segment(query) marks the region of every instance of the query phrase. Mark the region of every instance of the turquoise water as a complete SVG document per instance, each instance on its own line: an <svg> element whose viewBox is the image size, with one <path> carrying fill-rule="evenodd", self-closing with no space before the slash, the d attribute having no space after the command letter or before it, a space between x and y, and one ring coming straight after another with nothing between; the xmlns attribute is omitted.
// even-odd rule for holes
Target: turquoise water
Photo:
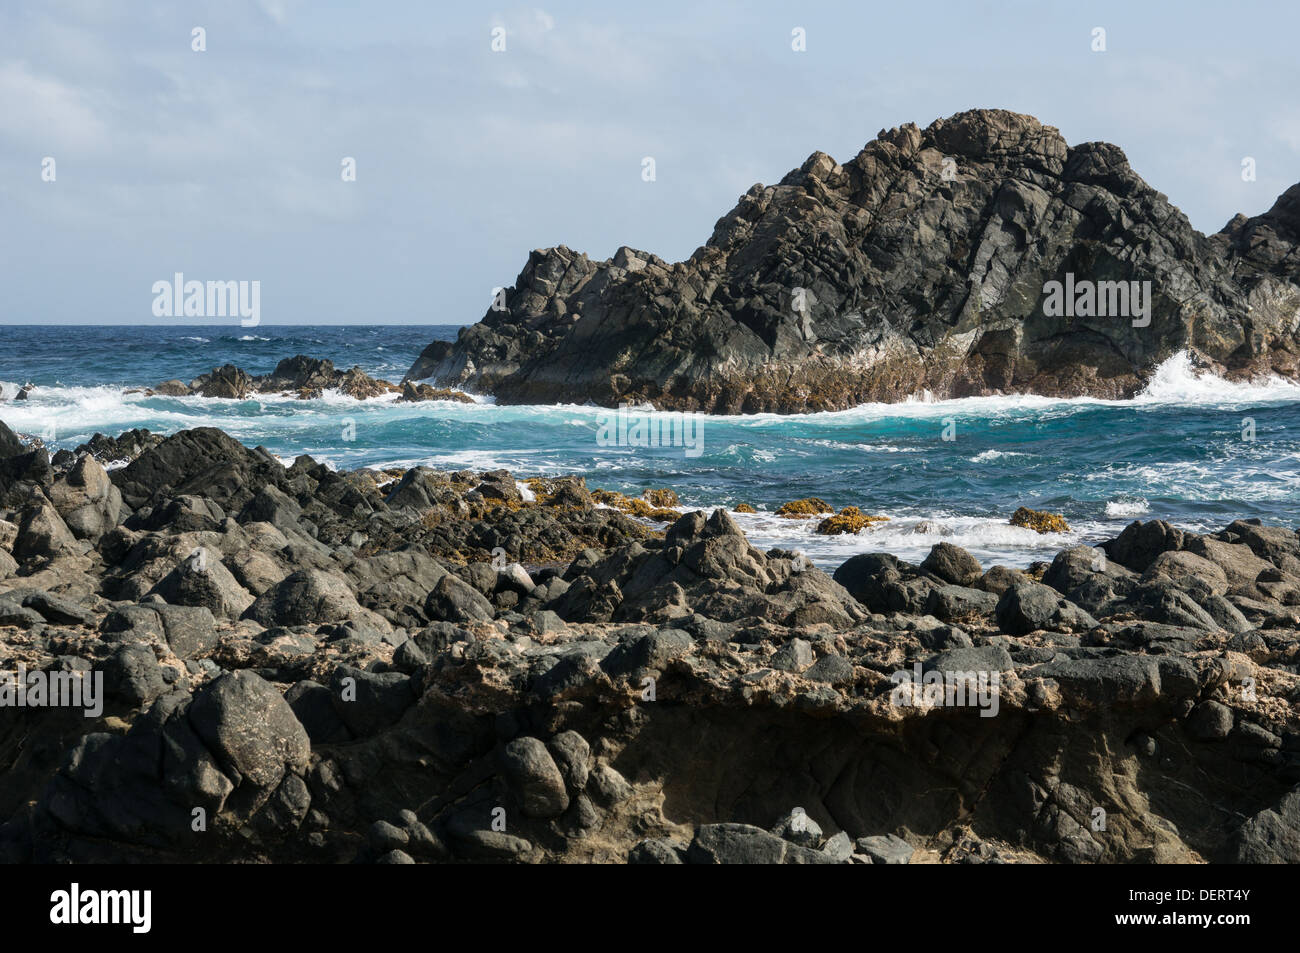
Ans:
<svg viewBox="0 0 1300 953"><path fill-rule="evenodd" d="M1300 386L1277 381L1238 385L1196 375L1182 357L1167 361L1145 393L1130 401L1061 400L1033 397L997 397L865 406L842 412L795 416L709 417L698 423L701 453L692 457L684 447L601 446L602 410L577 405L505 407L448 403L395 404L391 398L362 402L331 393L313 402L266 396L244 401L144 396L123 391L175 377L188 380L227 361L263 374L281 358L301 352L396 381L430 340L455 338L456 327L233 326L0 328L0 419L19 431L51 437L55 446L72 448L98 431L113 434L136 426L167 433L191 426L216 425L249 445L262 444L286 460L305 452L336 467L422 463L444 468L510 468L517 476L582 473L591 486L630 492L670 485L687 505L707 507L748 503L768 512L737 517L757 545L797 547L828 567L859 551L888 551L917 560L939 539L965 546L987 563L1022 565L1051 555L1068 543L1105 538L1136 518L1163 518L1192 529L1214 529L1239 516L1300 526ZM777 519L769 512L789 499L812 495L892 519L853 537L817 538L808 522ZM1041 536L1005 523L1019 504L1062 512L1073 526L1069 534ZM11 401L21 383L36 384L29 401ZM1246 419L1253 421L1254 440L1242 438ZM672 423L671 416L651 415L650 422Z"/></svg>

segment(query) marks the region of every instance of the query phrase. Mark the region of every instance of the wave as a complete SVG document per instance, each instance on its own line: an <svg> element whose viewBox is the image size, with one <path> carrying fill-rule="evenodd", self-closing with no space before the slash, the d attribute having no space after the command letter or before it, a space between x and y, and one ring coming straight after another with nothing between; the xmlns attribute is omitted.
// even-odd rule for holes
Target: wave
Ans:
<svg viewBox="0 0 1300 953"><path fill-rule="evenodd" d="M1254 381L1230 381L1208 372L1195 369L1189 352L1183 351L1174 355L1158 366L1144 390L1133 399L1133 404L1167 403L1213 405L1281 401L1300 401L1300 383L1273 375Z"/></svg>
<svg viewBox="0 0 1300 953"><path fill-rule="evenodd" d="M1117 518L1129 518L1136 517L1148 512L1150 508L1147 499L1138 499L1136 500L1115 500L1107 502L1105 508L1105 516Z"/></svg>

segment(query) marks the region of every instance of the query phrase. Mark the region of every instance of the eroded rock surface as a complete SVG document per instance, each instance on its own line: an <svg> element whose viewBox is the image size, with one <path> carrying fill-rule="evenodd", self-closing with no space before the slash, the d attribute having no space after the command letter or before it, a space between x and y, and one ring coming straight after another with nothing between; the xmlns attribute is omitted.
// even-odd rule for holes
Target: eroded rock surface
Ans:
<svg viewBox="0 0 1300 953"><path fill-rule="evenodd" d="M1300 185L1291 187L1263 216L1237 216L1219 233L1206 237L1134 172L1119 147L1102 142L1069 146L1054 127L1008 111L979 109L934 122L886 130L842 165L819 151L774 186L753 185L688 260L674 264L626 247L602 262L561 246L533 252L506 297L504 310L492 310L452 342L432 342L413 364L406 379L490 394L507 403L650 402L661 408L734 413L832 411L871 401L896 401L927 390L940 398L1015 392L1114 398L1134 395L1160 363L1184 350L1200 365L1232 377L1300 373L1300 261L1294 253L1300 226ZM1047 314L1044 287L1069 276L1094 282L1150 282L1149 313L1139 316Z"/></svg>
<svg viewBox="0 0 1300 953"><path fill-rule="evenodd" d="M103 479L87 447L56 468L1 429L0 670L33 672L50 682L103 678L99 706L0 708L0 857L7 861L504 862L602 861L652 863L1300 862L1295 833L1300 776L1300 540L1294 528L1240 520L1207 535L1153 521L1133 523L1112 541L1064 549L1038 580L941 543L917 566L884 554L859 554L828 575L794 551L755 549L725 511L681 513L664 531L595 500L580 478L535 479L527 501L507 471L333 471L304 456L289 467L214 430L99 440L104 452L135 454Z"/></svg>

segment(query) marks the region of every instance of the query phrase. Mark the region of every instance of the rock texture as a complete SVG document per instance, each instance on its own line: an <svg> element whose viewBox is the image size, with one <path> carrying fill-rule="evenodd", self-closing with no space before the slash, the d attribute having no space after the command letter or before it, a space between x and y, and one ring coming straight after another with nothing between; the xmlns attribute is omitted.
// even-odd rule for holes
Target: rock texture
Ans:
<svg viewBox="0 0 1300 953"><path fill-rule="evenodd" d="M1232 377L1300 373L1300 261L1294 252L1300 229L1300 184L1290 189L1263 216L1237 218L1208 238L1132 170L1120 148L1101 142L1069 147L1057 130L1030 117L999 110L973 110L918 128L911 124L883 132L844 165L819 151L775 186L754 185L688 261L674 264L626 247L604 262L562 247L534 251L499 309L462 331L455 342L435 342L425 349L406 377L488 394L509 403L650 402L661 408L723 412L836 410L868 401L893 401L926 391L941 397L1020 392L1065 396L1123 397L1136 393L1159 363L1184 350L1201 366ZM1151 310L1145 327L1125 317L1047 316L1044 286L1069 274L1080 280L1150 282Z"/></svg>
<svg viewBox="0 0 1300 953"><path fill-rule="evenodd" d="M102 710L36 706L0 708L0 861L845 863L1202 862L1300 863L1300 534L1246 519L1205 535L1154 520L1134 523L1102 546L1065 548L1037 579L941 543L917 566L882 553L854 556L829 575L794 551L755 549L725 511L681 513L664 529L597 500L579 477L534 479L526 501L507 471L333 471L304 456L289 467L212 429L92 440L103 452L135 454L105 479L88 448L56 467L0 426L0 673L24 669L43 678L103 677Z"/></svg>
<svg viewBox="0 0 1300 953"><path fill-rule="evenodd" d="M449 400L472 403L472 398L458 391L434 388L426 384L406 383L400 387L384 380L372 378L355 366L345 371L337 369L330 360L297 355L280 361L271 373L255 376L232 364L216 368L186 383L175 379L159 383L148 392L165 396L199 396L242 400L259 393L289 394L305 400L320 398L327 388L359 400L368 399L396 392L400 401Z"/></svg>

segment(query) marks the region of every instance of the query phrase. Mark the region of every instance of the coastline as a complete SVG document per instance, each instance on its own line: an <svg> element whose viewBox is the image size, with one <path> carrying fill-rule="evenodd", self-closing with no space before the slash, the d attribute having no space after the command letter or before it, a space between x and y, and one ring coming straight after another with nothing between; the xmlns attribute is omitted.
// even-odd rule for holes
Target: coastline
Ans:
<svg viewBox="0 0 1300 953"><path fill-rule="evenodd" d="M1139 522L1097 547L1070 547L1028 572L981 564L960 548L940 542L922 562L862 552L827 574L790 549L756 550L725 511L685 512L660 531L597 499L579 477L516 480L508 471L334 471L302 456L289 465L207 427L163 437L101 441L96 452L132 461L107 473L91 453L51 460L4 435L0 456L0 601L7 669L103 673L105 710L96 718L18 708L5 729L4 801L29 805L0 828L5 859L444 860L715 862L744 858L786 862L1297 861L1269 831L1293 809L1285 793L1300 779L1295 656L1300 629L1300 538L1294 528L1236 521L1212 534L1186 533L1158 520ZM131 753L154 745L174 759L164 773ZM1234 827L1206 824L1206 802L1242 818ZM196 806L208 824L201 842L190 828Z"/></svg>

